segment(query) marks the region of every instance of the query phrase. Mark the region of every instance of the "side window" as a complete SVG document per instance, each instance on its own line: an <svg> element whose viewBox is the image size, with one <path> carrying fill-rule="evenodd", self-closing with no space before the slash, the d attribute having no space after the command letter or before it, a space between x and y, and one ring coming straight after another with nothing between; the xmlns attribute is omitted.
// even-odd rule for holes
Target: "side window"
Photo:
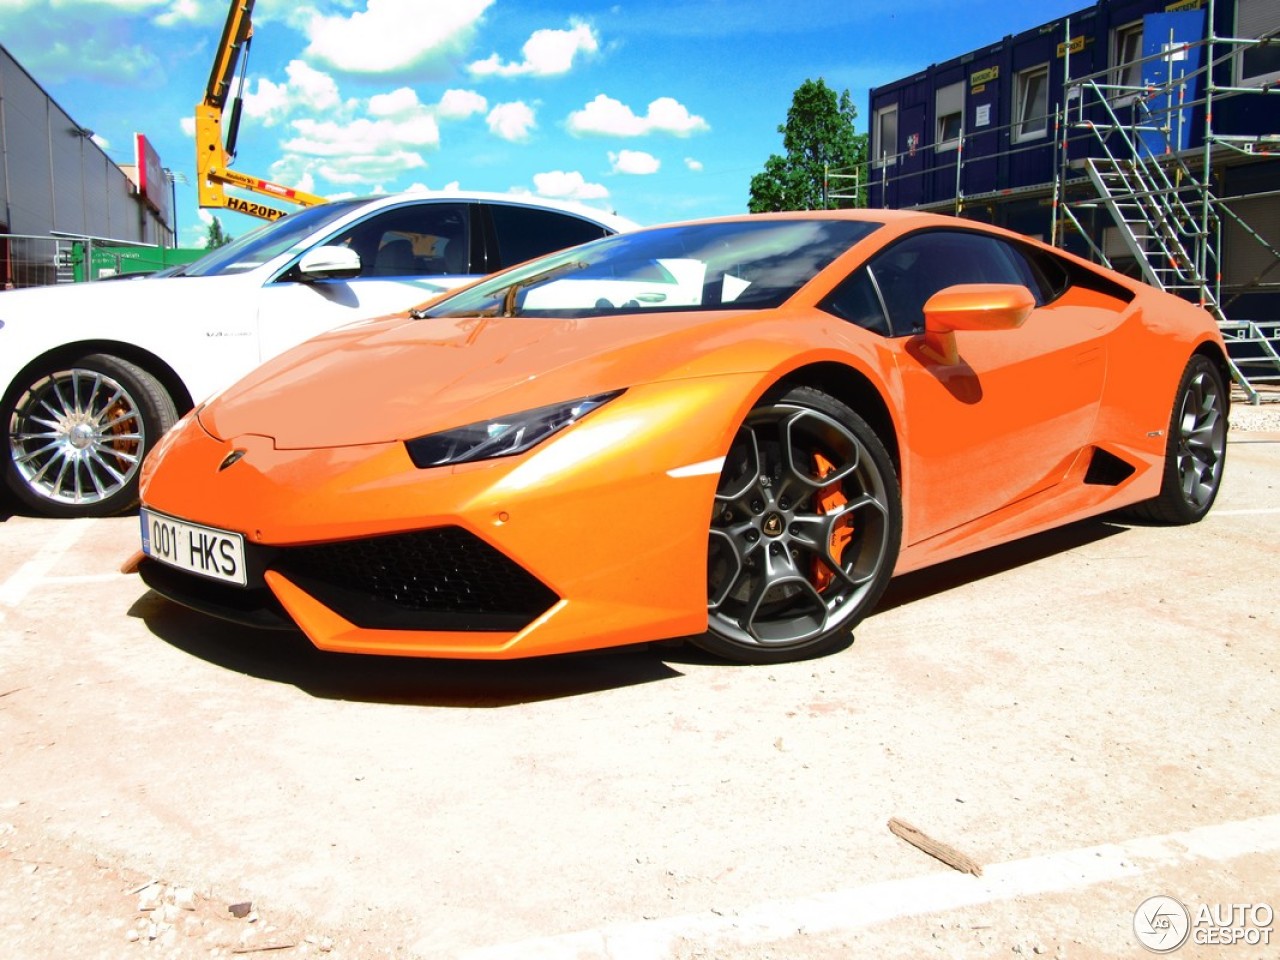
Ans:
<svg viewBox="0 0 1280 960"><path fill-rule="evenodd" d="M492 204L489 209L496 234L500 263L492 265L491 269L503 268L539 256L606 236L612 232L597 224L570 214L510 204Z"/></svg>
<svg viewBox="0 0 1280 960"><path fill-rule="evenodd" d="M470 273L468 217L465 205L453 203L421 203L382 212L362 221L327 243L352 247L360 255L362 266L361 278L465 275Z"/></svg>
<svg viewBox="0 0 1280 960"><path fill-rule="evenodd" d="M1070 285L1070 275L1066 266L1052 254L1032 248L1025 248L1015 244L1004 244L1013 265L1021 278L1018 282L1030 289L1035 297L1037 308L1062 296Z"/></svg>
<svg viewBox="0 0 1280 960"><path fill-rule="evenodd" d="M894 336L918 334L924 330L923 306L932 295L943 289L957 284L980 283L1016 284L1030 287L1034 294L1041 288L1038 282L1029 282L1030 266L1010 245L999 239L975 233L946 230L932 230L911 235L880 254L870 262L868 267L879 289Z"/></svg>
<svg viewBox="0 0 1280 960"><path fill-rule="evenodd" d="M889 324L867 268L862 267L847 278L819 304L819 308L841 319L883 336L891 336Z"/></svg>

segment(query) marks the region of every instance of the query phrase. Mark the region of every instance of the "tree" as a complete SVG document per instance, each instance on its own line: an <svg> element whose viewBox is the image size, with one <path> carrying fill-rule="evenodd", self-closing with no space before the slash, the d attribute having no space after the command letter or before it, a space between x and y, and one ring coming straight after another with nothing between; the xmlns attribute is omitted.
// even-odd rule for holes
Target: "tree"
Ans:
<svg viewBox="0 0 1280 960"><path fill-rule="evenodd" d="M206 249L213 250L231 242L234 238L230 235L225 233L218 218L214 215L208 225L206 244Z"/></svg>
<svg viewBox="0 0 1280 960"><path fill-rule="evenodd" d="M855 131L856 109L847 89L839 96L820 78L816 81L807 80L795 91L785 124L777 128L783 136L784 157L775 153L769 157L762 172L753 177L750 184L749 211L757 212L861 206L865 204L864 193L856 200L846 197L831 199L830 192L849 193L850 189L841 185L835 188L827 188L827 175L832 172L851 173L856 166L866 162L868 137Z"/></svg>

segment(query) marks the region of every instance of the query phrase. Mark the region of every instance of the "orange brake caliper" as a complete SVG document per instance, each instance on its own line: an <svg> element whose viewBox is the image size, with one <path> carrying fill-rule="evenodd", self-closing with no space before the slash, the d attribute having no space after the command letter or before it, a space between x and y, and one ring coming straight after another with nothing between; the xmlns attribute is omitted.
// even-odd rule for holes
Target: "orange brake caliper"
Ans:
<svg viewBox="0 0 1280 960"><path fill-rule="evenodd" d="M849 503L841 487L838 482L819 489L814 497L818 514L828 514ZM851 515L845 515L832 528L829 544L830 555L838 560L853 537L854 525ZM826 589L836 576L827 563L815 557L812 562L812 577L814 587L820 592ZM820 480L835 472L835 466L820 453L814 453L815 474Z"/></svg>
<svg viewBox="0 0 1280 960"><path fill-rule="evenodd" d="M127 454L132 452L137 442L121 439L114 439L111 447L120 454ZM127 412L128 408L122 403L117 403L106 412L105 416L108 421L115 420ZM110 432L118 437L130 431L130 419L122 419L110 427ZM118 461L118 465L123 469L127 469L127 462L121 457ZM132 428L136 432L138 427L136 423Z"/></svg>

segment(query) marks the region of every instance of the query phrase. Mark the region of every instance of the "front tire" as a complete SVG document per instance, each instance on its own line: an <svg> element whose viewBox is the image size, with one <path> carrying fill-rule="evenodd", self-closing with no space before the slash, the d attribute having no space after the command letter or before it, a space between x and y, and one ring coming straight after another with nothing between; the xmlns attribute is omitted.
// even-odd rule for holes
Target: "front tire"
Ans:
<svg viewBox="0 0 1280 960"><path fill-rule="evenodd" d="M0 416L6 427L5 481L22 504L41 515L61 518L110 516L131 510L138 502L138 476L143 457L178 418L174 402L154 376L134 364L106 354L94 354L36 372L25 386L17 388Z"/></svg>
<svg viewBox="0 0 1280 960"><path fill-rule="evenodd" d="M1194 355L1188 363L1179 382L1168 431L1161 490L1157 497L1128 508L1124 515L1136 520L1164 525L1184 525L1198 522L1209 512L1220 489L1225 464L1228 423L1227 388L1220 369L1204 355Z"/></svg>
<svg viewBox="0 0 1280 960"><path fill-rule="evenodd" d="M820 656L848 644L853 627L871 611L892 575L901 541L901 502L895 469L882 443L867 423L843 403L810 387L798 387L764 402L751 412L732 443L717 488L709 534L708 563L708 632L693 642L719 656L748 663L775 663Z"/></svg>

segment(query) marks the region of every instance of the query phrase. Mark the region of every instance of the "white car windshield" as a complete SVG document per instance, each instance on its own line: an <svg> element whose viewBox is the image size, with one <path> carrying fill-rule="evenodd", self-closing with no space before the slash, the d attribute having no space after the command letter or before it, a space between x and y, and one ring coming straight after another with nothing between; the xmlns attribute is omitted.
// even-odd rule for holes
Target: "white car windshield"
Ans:
<svg viewBox="0 0 1280 960"><path fill-rule="evenodd" d="M761 309L779 306L841 254L880 225L866 221L797 219L761 219L685 224L621 234L538 259L429 305L418 317L499 316L596 316L659 310Z"/></svg>
<svg viewBox="0 0 1280 960"><path fill-rule="evenodd" d="M364 204L365 200L356 199L328 203L296 211L260 227L217 249L179 270L174 276L204 276L240 273L253 269L298 246L314 233L349 213L352 207Z"/></svg>

